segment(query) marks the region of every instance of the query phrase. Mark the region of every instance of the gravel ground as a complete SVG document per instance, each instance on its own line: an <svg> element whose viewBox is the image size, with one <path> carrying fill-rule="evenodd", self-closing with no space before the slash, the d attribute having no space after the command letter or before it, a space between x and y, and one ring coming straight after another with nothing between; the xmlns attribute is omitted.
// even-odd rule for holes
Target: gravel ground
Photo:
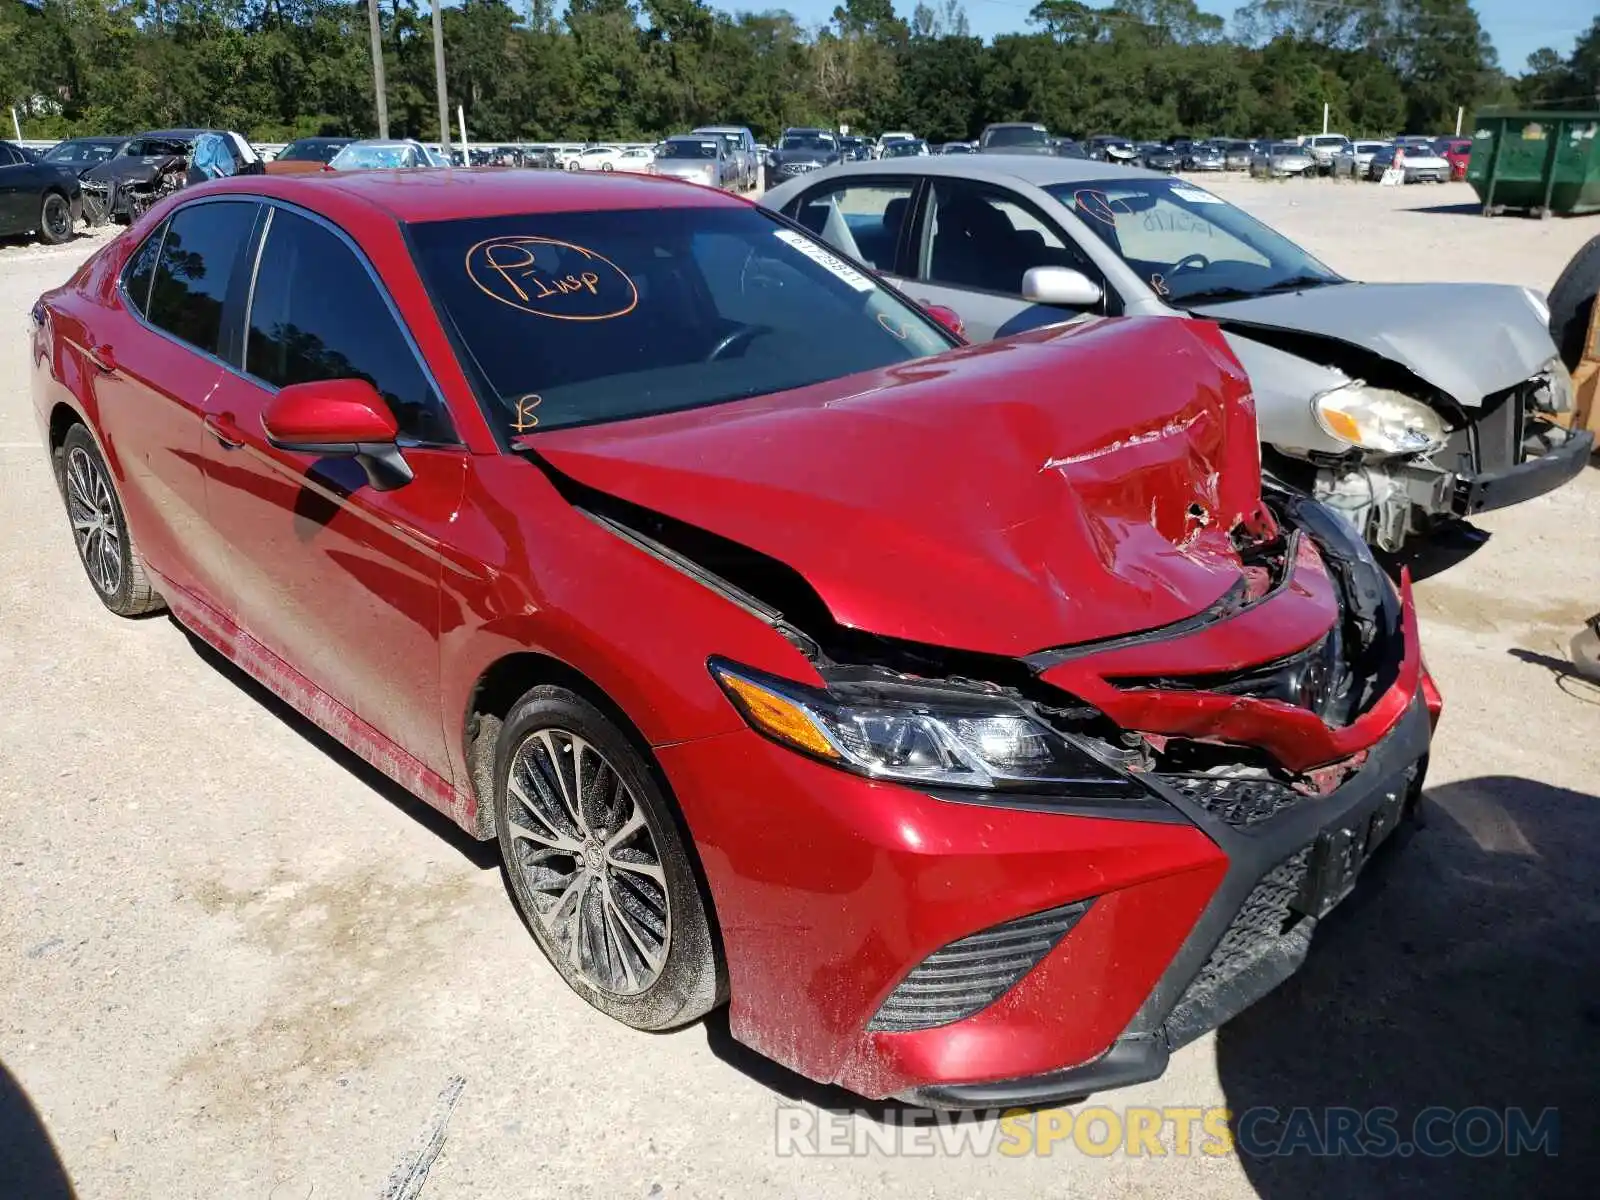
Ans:
<svg viewBox="0 0 1600 1200"><path fill-rule="evenodd" d="M1448 699L1429 779L1427 822L1323 928L1305 972L1240 1019L1179 1053L1162 1081L1100 1098L1113 1105L1395 1107L1405 1122L1423 1106L1560 1108L1560 1155L1419 1158L1088 1155L1063 1142L1052 1156L870 1155L799 1160L776 1153L778 1108L849 1105L738 1049L717 1019L664 1037L636 1034L597 1015L564 988L518 924L492 855L363 767L163 619L123 622L102 610L80 572L30 413L26 382L25 311L99 243L88 238L55 250L0 243L0 668L9 692L0 722L0 1196L50 1197L54 1154L83 1197L355 1197L415 1195L390 1178L463 1082L425 1197L706 1196L1267 1196L1591 1194L1600 1054L1600 890L1593 864L1600 827L1600 692L1563 675L1564 642L1600 599L1600 472L1590 471L1562 492L1483 519L1484 545L1418 585L1428 659ZM1408 188L1205 179L1345 272L1370 279L1487 279L1545 287L1599 223L1478 218L1465 184Z"/></svg>

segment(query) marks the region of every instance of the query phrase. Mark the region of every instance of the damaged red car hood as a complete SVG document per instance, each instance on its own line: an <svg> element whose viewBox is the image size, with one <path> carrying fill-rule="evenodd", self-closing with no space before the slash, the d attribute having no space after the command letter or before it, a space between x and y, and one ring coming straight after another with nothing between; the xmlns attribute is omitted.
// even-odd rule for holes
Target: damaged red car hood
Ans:
<svg viewBox="0 0 1600 1200"><path fill-rule="evenodd" d="M842 625L917 642L1009 656L1135 632L1183 619L1218 601L1242 576L1230 531L1260 514L1260 464L1253 404L1244 372L1209 322L1107 320L1039 332L770 396L648 418L541 433L524 443L555 469L586 485L756 549L800 572Z"/></svg>

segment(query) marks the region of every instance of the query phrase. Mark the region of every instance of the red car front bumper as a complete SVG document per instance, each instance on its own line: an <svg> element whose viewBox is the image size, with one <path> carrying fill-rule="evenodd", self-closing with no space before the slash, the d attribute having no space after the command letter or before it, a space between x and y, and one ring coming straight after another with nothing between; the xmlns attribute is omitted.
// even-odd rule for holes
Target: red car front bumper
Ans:
<svg viewBox="0 0 1600 1200"><path fill-rule="evenodd" d="M1403 583L1392 636L1403 645L1387 687L1348 725L1308 727L1311 712L1278 701L1229 697L1223 741L1267 747L1296 770L1332 772L1316 793L1280 789L1263 809L1260 795L1183 791L1190 776L1145 776L1164 806L1096 815L949 791L938 795L847 774L744 731L656 748L701 856L728 964L731 1030L740 1041L806 1076L876 1098L892 1095L945 1107L1045 1103L1161 1075L1171 1050L1215 1027L1267 993L1300 966L1318 919L1351 888L1361 867L1418 796L1439 700L1421 660L1409 590ZM1269 659L1282 653L1262 624L1279 604L1273 630L1288 629L1290 612L1343 613L1341 592L1323 558L1308 547L1282 589L1233 617L1151 644L1111 647L1043 670L1047 682L1065 672L1079 697L1147 660L1195 661L1247 634ZM1200 737L1196 714L1214 713L1216 693L1135 688L1120 694L1127 716L1112 711L1117 695L1088 697L1127 728ZM942 1003L953 985L1030 946L1034 952L1016 980L971 1014L917 1028L884 1015ZM1054 943L1032 932L1073 904ZM1319 634L1310 627L1288 635L1294 644Z"/></svg>

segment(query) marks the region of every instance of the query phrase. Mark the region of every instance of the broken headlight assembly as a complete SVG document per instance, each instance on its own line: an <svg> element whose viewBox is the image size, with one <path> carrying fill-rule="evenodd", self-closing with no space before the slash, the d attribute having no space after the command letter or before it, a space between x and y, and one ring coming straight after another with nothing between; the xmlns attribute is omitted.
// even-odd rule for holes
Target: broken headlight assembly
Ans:
<svg viewBox="0 0 1600 1200"><path fill-rule="evenodd" d="M1161 802L1133 779L1122 774L1003 694L900 681L865 686L845 684L822 691L713 658L709 670L752 729L785 746L839 768L871 778L931 787L1058 793L1077 799Z"/></svg>
<svg viewBox="0 0 1600 1200"><path fill-rule="evenodd" d="M1449 430L1441 416L1425 403L1391 390L1371 387L1359 380L1315 395L1311 405L1319 426L1332 437L1362 449L1394 454L1428 453L1444 446Z"/></svg>

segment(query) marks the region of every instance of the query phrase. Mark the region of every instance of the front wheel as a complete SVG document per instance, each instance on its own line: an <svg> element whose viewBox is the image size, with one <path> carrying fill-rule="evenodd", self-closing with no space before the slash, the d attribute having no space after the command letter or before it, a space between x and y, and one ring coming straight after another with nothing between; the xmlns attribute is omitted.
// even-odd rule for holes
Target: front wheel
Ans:
<svg viewBox="0 0 1600 1200"><path fill-rule="evenodd" d="M537 686L522 697L508 716L497 741L495 771L496 830L512 894L536 942L568 985L595 1008L636 1029L660 1030L692 1022L721 1002L723 972L696 873L671 805L648 763L618 727L589 702L563 687Z"/></svg>
<svg viewBox="0 0 1600 1200"><path fill-rule="evenodd" d="M62 244L71 239L73 223L70 205L66 197L58 192L49 192L42 197L39 221L39 235L42 242L51 245Z"/></svg>

